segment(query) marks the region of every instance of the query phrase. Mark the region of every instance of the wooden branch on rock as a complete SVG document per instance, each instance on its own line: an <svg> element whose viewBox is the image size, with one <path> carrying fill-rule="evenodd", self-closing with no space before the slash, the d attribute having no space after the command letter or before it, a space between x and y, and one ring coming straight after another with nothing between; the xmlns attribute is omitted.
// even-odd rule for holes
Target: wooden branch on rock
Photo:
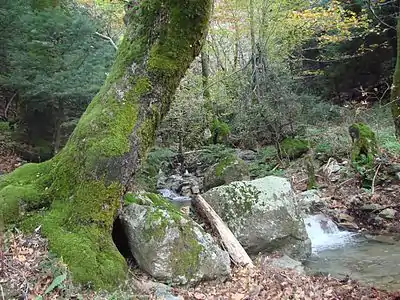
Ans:
<svg viewBox="0 0 400 300"><path fill-rule="evenodd" d="M253 267L253 263L251 259L230 230L225 224L219 216L213 209L205 200L202 196L198 195L193 199L193 204L199 211L199 212L205 216L211 225L213 229L217 232L225 248L229 254L233 262L238 265L242 266L246 266Z"/></svg>

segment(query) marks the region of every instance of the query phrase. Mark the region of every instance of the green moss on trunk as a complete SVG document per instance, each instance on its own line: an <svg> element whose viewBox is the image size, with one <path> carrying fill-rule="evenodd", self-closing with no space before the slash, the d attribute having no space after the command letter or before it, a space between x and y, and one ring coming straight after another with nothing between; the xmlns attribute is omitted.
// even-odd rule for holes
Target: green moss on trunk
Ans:
<svg viewBox="0 0 400 300"><path fill-rule="evenodd" d="M50 249L62 258L69 267L75 281L92 285L97 288L113 288L125 278L126 263L113 244L111 237L112 224L122 201L122 195L129 188L147 150L153 143L156 127L169 108L173 94L190 64L199 52L204 39L211 9L211 0L164 0L141 1L138 11L129 16L129 25L123 41L119 48L116 60L104 85L92 101L83 115L64 149L53 159L43 164L27 165L2 178L0 182L0 216L5 223L12 223L20 220L21 212L44 207L48 210L40 217L32 218L33 222L41 222L43 232L49 240Z"/></svg>
<svg viewBox="0 0 400 300"><path fill-rule="evenodd" d="M353 164L362 165L372 165L374 157L377 153L378 148L376 139L375 134L366 124L361 123L357 123L349 126L349 132L353 132L354 139L351 150L351 160Z"/></svg>
<svg viewBox="0 0 400 300"><path fill-rule="evenodd" d="M314 164L313 160L312 155L306 155L304 159L305 166L307 171L307 190L309 190L317 188L317 184L315 170Z"/></svg>

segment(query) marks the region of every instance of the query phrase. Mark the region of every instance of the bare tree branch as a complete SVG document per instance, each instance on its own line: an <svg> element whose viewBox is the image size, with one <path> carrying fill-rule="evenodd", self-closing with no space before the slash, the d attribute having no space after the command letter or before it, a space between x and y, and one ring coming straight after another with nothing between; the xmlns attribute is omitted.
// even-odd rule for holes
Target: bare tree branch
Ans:
<svg viewBox="0 0 400 300"><path fill-rule="evenodd" d="M7 121L8 116L6 115L8 115L8 111L10 107L12 102L16 96L17 94L17 92L15 92L7 104L5 109L4 112L4 117Z"/></svg>
<svg viewBox="0 0 400 300"><path fill-rule="evenodd" d="M95 32L95 34L102 38L107 40L111 43L115 50L118 50L118 48L116 44L115 43L112 38L106 35L104 35L98 32Z"/></svg>
<svg viewBox="0 0 400 300"><path fill-rule="evenodd" d="M372 6L371 1L372 0L366 0L366 1L368 8L373 15L380 23L389 28L396 30L396 28L387 23L380 18L376 13Z"/></svg>

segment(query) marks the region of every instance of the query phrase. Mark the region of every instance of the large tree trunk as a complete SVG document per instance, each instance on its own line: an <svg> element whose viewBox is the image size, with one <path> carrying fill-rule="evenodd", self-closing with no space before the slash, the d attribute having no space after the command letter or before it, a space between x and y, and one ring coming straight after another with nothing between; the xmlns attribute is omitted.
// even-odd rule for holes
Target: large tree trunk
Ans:
<svg viewBox="0 0 400 300"><path fill-rule="evenodd" d="M398 19L397 24L397 52L395 72L394 73L391 94L391 102L392 100L391 106L392 114L394 122L395 128L395 133L398 140L400 141L400 19Z"/></svg>
<svg viewBox="0 0 400 300"><path fill-rule="evenodd" d="M27 164L0 179L0 219L7 224L22 220L24 226L31 228L40 224L44 234L49 240L50 249L61 257L67 263L75 281L86 283L98 288L112 288L124 279L127 264L112 242L111 233L113 222L121 203L122 194L132 185L132 180L154 139L156 127L169 109L173 94L193 59L199 54L207 29L212 0L149 0L141 2L129 15L129 22L124 39L119 48L116 60L104 85L92 101L83 115L65 147L51 160L41 164Z"/></svg>

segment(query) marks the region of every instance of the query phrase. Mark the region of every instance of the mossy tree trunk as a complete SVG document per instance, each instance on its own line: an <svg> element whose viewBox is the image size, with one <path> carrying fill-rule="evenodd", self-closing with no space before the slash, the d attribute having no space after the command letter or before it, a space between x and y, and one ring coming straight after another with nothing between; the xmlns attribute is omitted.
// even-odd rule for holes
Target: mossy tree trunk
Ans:
<svg viewBox="0 0 400 300"><path fill-rule="evenodd" d="M394 73L391 94L391 102L392 100L391 106L392 114L394 122L396 138L400 141L400 18L397 19L397 53L395 71Z"/></svg>
<svg viewBox="0 0 400 300"><path fill-rule="evenodd" d="M125 278L126 263L113 244L111 237L112 224L120 206L123 194L132 185L134 176L153 141L157 126L169 108L173 94L193 59L199 54L206 32L212 4L210 0L144 0L129 13L129 21L126 33L108 78L83 115L65 147L51 160L41 164L27 164L0 179L0 219L7 224L21 220L23 225L32 227L41 224L42 231L49 240L50 250L58 254L69 267L75 281L89 284L98 288L112 288Z"/></svg>

